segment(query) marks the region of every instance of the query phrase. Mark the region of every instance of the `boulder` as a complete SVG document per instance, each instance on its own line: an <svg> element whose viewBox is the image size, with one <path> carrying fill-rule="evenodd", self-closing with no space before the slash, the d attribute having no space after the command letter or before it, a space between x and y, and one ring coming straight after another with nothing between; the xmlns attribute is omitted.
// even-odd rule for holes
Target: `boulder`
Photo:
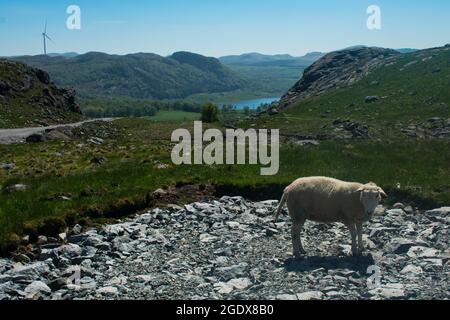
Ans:
<svg viewBox="0 0 450 320"><path fill-rule="evenodd" d="M440 208L435 209L427 211L426 210L426 214L435 215L449 215L450 213L450 207L442 207Z"/></svg>
<svg viewBox="0 0 450 320"><path fill-rule="evenodd" d="M42 142L46 140L44 135L40 133L35 133L37 134L33 134L27 137L25 140L28 143L37 143Z"/></svg>
<svg viewBox="0 0 450 320"><path fill-rule="evenodd" d="M365 98L365 102L368 103L370 103L375 102L379 100L379 96L366 96Z"/></svg>
<svg viewBox="0 0 450 320"><path fill-rule="evenodd" d="M416 242L408 239L400 238L396 238L392 240L385 246L385 252L387 253L400 254L404 254L408 253L409 249L417 245Z"/></svg>
<svg viewBox="0 0 450 320"><path fill-rule="evenodd" d="M297 295L297 299L300 300L321 300L323 297L323 293L320 291L310 291L308 292L298 293Z"/></svg>
<svg viewBox="0 0 450 320"><path fill-rule="evenodd" d="M27 185L23 184L16 184L14 185L8 186L4 188L4 192L7 193L22 192L26 191L29 187Z"/></svg>

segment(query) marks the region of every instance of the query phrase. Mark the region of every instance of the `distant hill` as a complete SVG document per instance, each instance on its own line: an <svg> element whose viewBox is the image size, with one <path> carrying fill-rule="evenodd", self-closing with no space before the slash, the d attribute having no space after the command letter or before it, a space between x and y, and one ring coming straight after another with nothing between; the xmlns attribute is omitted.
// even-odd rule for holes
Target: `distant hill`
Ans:
<svg viewBox="0 0 450 320"><path fill-rule="evenodd" d="M61 55L53 57L40 55L32 56L14 57L13 59L47 71L57 84L66 87L74 87L82 97L110 96L155 99L175 99L184 98L194 94L203 93L225 92L247 88L250 84L236 73L221 64L219 60L187 52L178 52L168 57L164 57L149 53L140 53L124 55L113 55L97 52L92 52L75 56Z"/></svg>
<svg viewBox="0 0 450 320"><path fill-rule="evenodd" d="M288 66L307 67L325 54L318 52L313 52L301 57L294 57L290 55L286 54L274 55L266 55L258 53L248 53L240 55L236 55L226 56L219 58L221 62L227 65L264 66Z"/></svg>
<svg viewBox="0 0 450 320"><path fill-rule="evenodd" d="M401 49L397 49L395 50L401 53L412 53L418 51L418 49L408 48L399 48Z"/></svg>
<svg viewBox="0 0 450 320"><path fill-rule="evenodd" d="M74 52L66 52L64 53L48 53L48 56L52 57L56 57L60 56L65 57L75 57L79 55L78 53Z"/></svg>
<svg viewBox="0 0 450 320"><path fill-rule="evenodd" d="M280 95L288 90L298 79L301 75L304 69L324 55L323 53L317 52L313 52L301 57L294 57L288 54L274 55L266 55L258 53L248 53L240 55L226 56L219 58L221 62L250 81L256 83L266 91L271 92L275 95Z"/></svg>
<svg viewBox="0 0 450 320"><path fill-rule="evenodd" d="M7 128L33 126L55 124L73 122L82 119L81 111L75 100L75 94L72 90L68 90L56 87L50 80L49 75L44 71L30 67L22 63L3 59L0 59L0 128Z"/></svg>

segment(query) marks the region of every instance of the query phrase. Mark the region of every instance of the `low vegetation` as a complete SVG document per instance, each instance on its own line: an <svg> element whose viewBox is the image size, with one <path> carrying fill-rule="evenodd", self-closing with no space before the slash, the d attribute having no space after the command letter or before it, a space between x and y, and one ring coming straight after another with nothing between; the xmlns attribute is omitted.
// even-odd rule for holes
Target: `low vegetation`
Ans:
<svg viewBox="0 0 450 320"><path fill-rule="evenodd" d="M428 122L430 118L441 118L445 121L450 118L449 73L449 50L436 54L423 51L419 59L416 53L403 56L393 64L382 67L351 87L338 89L321 96L303 101L275 115L257 117L250 112L220 112L217 119L245 128L279 128L282 136L280 172L274 176L260 176L260 165L186 166L174 166L169 158L174 144L170 140L172 131L179 128L193 129L193 120L199 119L201 114L182 109L160 110L153 116L142 118L125 118L112 122L116 135L100 144L89 142L91 134L63 142L48 142L0 146L0 163L14 163L14 168L0 169L0 190L19 183L28 186L27 190L10 193L0 192L0 241L4 243L12 235L39 228L44 220L55 219L68 223L76 221L102 221L158 204L150 195L157 189L180 185L214 185L217 194L242 195L251 198L279 198L284 187L299 177L322 175L349 181L367 182L374 181L388 193L390 202L401 201L425 209L450 204L450 139L430 136L414 138L405 134L403 128ZM368 137L335 138L341 129L337 124L347 120L368 127ZM223 129L223 122L204 123L204 129L212 127ZM189 200L187 195L170 200L182 204ZM312 144L302 145L301 140L315 140ZM365 101L367 96L379 97L370 102Z"/></svg>
<svg viewBox="0 0 450 320"><path fill-rule="evenodd" d="M38 228L44 220L55 218L70 221L111 218L121 213L131 213L153 204L148 199L148 195L157 189L181 184L212 184L231 194L246 190L257 190L262 186L273 186L264 190L262 197L278 197L283 187L299 176L326 175L342 179L366 182L375 181L393 196L390 201L395 200L395 195L406 196L420 206L431 206L450 201L449 192L450 170L449 166L450 150L448 141L406 141L398 142L358 141L324 142L318 147L303 147L287 144L282 147L280 172L277 176L259 176L259 166L250 165L228 166L175 166L171 164L170 155L172 145L170 141L171 132L178 127L192 128L192 122L157 123L144 119L123 119L113 122L121 136L106 140L102 145L92 145L86 142L86 138L65 142L46 142L39 144L0 146L1 162L14 162L16 166L12 171L0 171L1 188L20 183L29 186L25 192L0 193L0 240L5 241L11 233L19 233ZM91 163L91 159L101 156L107 159L100 165ZM179 204L187 200L179 198Z"/></svg>

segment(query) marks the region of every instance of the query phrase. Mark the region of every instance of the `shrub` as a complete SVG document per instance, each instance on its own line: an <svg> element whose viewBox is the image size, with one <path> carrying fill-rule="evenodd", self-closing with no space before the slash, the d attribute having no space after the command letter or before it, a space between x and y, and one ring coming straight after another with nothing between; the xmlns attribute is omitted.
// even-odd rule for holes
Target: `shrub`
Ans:
<svg viewBox="0 0 450 320"><path fill-rule="evenodd" d="M207 103L209 104L205 104L202 108L201 117L202 122L210 123L218 121L218 116L219 110L217 106L211 103Z"/></svg>

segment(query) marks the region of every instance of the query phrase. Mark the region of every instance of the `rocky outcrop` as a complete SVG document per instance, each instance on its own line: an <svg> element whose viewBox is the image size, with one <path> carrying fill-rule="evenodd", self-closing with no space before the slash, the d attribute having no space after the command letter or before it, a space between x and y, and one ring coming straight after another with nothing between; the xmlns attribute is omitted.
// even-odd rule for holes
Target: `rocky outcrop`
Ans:
<svg viewBox="0 0 450 320"><path fill-rule="evenodd" d="M43 239L39 251L39 261L32 262L28 256L19 252L13 258L17 263L7 259L0 259L0 299L190 299L229 299L238 300L285 299L448 299L448 274L450 263L448 227L450 223L447 207L426 212L418 212L416 208L387 210L378 207L376 216L365 226L364 241L368 252L361 258L349 257L350 239L348 230L341 224L326 225L307 222L302 235L308 256L301 260L291 259L290 219L285 213L275 226L272 222L272 215L279 201L250 202L240 197L224 197L208 202L199 202L179 207L175 206L165 209L155 209L101 229L83 230L78 224L69 232L58 235L66 241L62 246Z"/></svg>
<svg viewBox="0 0 450 320"><path fill-rule="evenodd" d="M396 125L401 128L400 129L402 133L409 137L421 139L434 138L446 139L450 137L450 118L444 119L445 118L433 117L422 123L416 124L411 124L407 126L400 124Z"/></svg>
<svg viewBox="0 0 450 320"><path fill-rule="evenodd" d="M49 75L44 71L30 67L22 63L3 59L0 59L0 113L4 119L23 119L30 118L29 124L40 124L40 122L47 124L55 124L63 121L67 118L80 118L81 110L75 99L75 92L70 89L57 88L51 81ZM13 122L10 127L14 126Z"/></svg>
<svg viewBox="0 0 450 320"><path fill-rule="evenodd" d="M306 69L301 80L294 85L280 100L279 107L284 108L292 104L307 98L323 94L331 90L349 86L366 77L369 73L382 64L390 62L392 58L401 55L397 51L388 49L363 47L359 48L347 49L330 53L320 59Z"/></svg>

